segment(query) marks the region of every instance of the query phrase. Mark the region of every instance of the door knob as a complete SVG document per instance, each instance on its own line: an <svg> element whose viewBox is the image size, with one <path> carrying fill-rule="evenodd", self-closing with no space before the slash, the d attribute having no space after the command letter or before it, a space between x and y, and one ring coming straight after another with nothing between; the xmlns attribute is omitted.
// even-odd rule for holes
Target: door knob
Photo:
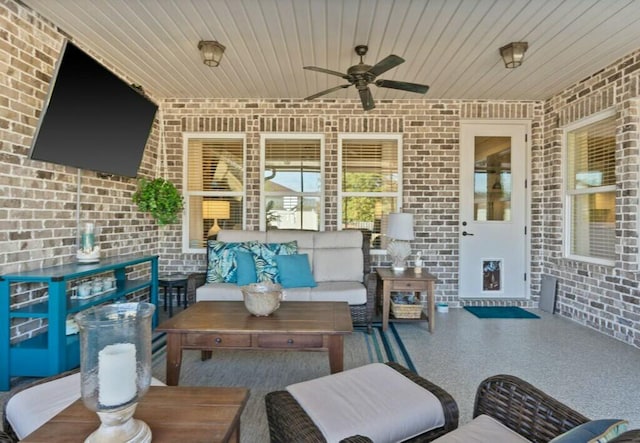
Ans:
<svg viewBox="0 0 640 443"><path fill-rule="evenodd" d="M462 234L464 236L471 236L475 235L473 233L469 233L465 231L463 231Z"/></svg>

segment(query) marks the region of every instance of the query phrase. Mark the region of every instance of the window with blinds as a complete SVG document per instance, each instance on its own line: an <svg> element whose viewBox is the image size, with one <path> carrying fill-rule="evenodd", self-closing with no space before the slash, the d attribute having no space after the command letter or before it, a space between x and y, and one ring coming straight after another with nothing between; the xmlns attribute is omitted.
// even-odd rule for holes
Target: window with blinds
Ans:
<svg viewBox="0 0 640 443"><path fill-rule="evenodd" d="M615 189L616 185L615 168L616 128L615 116L610 115L604 118L586 125L566 131L567 160L566 167L567 187L566 192L567 214L569 220L568 255L580 258L609 262L615 260Z"/></svg>
<svg viewBox="0 0 640 443"><path fill-rule="evenodd" d="M378 134L368 137L361 135L339 135L339 168L340 172L339 189L339 226L343 229L365 229L372 232L372 250L386 248L385 232L388 214L399 210L402 195L401 184L401 168L402 138L398 135L386 135Z"/></svg>
<svg viewBox="0 0 640 443"><path fill-rule="evenodd" d="M188 230L185 230L186 249L199 249L205 247L207 238L216 234L221 229L242 229L244 216L245 176L245 136L204 137L200 134L185 134L185 196Z"/></svg>
<svg viewBox="0 0 640 443"><path fill-rule="evenodd" d="M261 138L263 173L262 193L263 197L263 211L260 224L266 229L289 229L320 230L323 218L322 194L323 188L323 169L322 164L323 138L312 138L308 136L302 138L296 134L273 137L265 136Z"/></svg>

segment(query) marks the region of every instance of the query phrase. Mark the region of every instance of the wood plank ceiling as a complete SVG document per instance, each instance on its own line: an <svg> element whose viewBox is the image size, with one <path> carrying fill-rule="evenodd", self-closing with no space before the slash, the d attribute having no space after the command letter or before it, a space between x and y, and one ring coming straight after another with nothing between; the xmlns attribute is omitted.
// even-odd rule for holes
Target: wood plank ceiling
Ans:
<svg viewBox="0 0 640 443"><path fill-rule="evenodd" d="M630 0L98 0L21 0L29 7L54 23L84 48L121 70L156 98L301 98L346 82L338 77L301 69L308 64L342 72L359 61L353 49L358 44L370 45L364 62L371 65L392 53L405 58L405 63L383 74L380 78L428 84L431 88L425 96L372 86L375 99L449 98L468 99L545 99L640 47L640 0ZM530 44L523 65L516 69L505 69L498 48L513 41L525 41ZM201 62L196 43L201 40L217 40L227 47L220 66L212 69ZM357 91L352 87L330 94L324 98L357 98Z"/></svg>

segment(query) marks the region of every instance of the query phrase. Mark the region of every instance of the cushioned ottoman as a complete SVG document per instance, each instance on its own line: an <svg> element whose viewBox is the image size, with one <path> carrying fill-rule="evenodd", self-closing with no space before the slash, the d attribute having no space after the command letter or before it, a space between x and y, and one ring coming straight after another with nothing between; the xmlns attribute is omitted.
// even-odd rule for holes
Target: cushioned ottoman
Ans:
<svg viewBox="0 0 640 443"><path fill-rule="evenodd" d="M401 441L428 441L455 429L458 423L458 408L452 397L442 389L396 363L372 364L290 386L285 390L270 393L265 397L271 442L299 442L354 441L356 435L365 436L377 443Z"/></svg>

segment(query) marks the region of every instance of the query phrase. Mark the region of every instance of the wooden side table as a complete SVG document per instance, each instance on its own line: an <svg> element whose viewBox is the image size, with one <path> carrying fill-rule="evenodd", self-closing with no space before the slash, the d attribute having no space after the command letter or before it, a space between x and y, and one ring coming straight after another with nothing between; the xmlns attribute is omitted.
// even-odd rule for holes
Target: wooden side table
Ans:
<svg viewBox="0 0 640 443"><path fill-rule="evenodd" d="M376 270L378 277L378 291L381 289L382 303L382 328L384 332L388 328L391 294L391 292L412 292L419 297L419 293L423 291L427 293L427 316L430 334L434 332L435 326L435 283L437 279L435 276L423 270L421 273L416 273L413 268L405 268L405 270L400 272L396 272L389 268L377 268Z"/></svg>
<svg viewBox="0 0 640 443"><path fill-rule="evenodd" d="M188 441L199 442L238 443L240 439L240 417L248 399L249 391L244 388L198 387L174 387L152 386L138 405L134 417L143 421L150 426L153 443ZM80 442L85 440L100 424L97 414L86 408L81 400L77 400L22 441L29 443L58 443L74 441Z"/></svg>

